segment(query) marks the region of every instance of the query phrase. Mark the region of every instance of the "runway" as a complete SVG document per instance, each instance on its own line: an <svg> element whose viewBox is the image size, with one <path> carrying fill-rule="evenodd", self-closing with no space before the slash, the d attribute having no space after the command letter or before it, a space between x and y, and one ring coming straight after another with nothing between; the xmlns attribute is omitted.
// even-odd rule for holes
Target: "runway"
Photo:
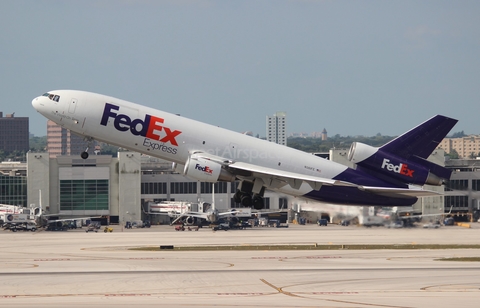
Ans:
<svg viewBox="0 0 480 308"><path fill-rule="evenodd" d="M394 229L329 226L320 228L315 225L295 226L284 229L273 228L214 232L210 230L175 232L171 226L155 226L150 229L126 230L116 227L113 233L87 233L83 231L20 233L0 232L1 245L0 254L0 307L84 307L88 305L96 307L129 307L133 306L220 307L478 307L480 299L480 262L448 262L437 260L448 257L480 257L478 249L424 250L351 250L307 251L135 251L128 248L143 246L174 245L240 245L306 243L363 244L398 243L480 244L480 228L445 227L438 229Z"/></svg>

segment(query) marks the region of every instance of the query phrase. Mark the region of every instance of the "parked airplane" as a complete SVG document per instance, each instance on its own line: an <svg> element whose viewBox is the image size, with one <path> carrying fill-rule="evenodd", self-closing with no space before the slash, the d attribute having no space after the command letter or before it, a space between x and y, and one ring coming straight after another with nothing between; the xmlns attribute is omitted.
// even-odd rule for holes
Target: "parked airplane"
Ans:
<svg viewBox="0 0 480 308"><path fill-rule="evenodd" d="M167 215L170 217L176 217L183 213L191 210L192 202L174 201L163 201L158 203L148 203L148 211L143 210L145 214L152 214Z"/></svg>
<svg viewBox="0 0 480 308"><path fill-rule="evenodd" d="M237 217L241 217L250 218L252 215L251 209L249 208L236 209L234 208L224 212L220 212L216 209L215 204L215 195L214 184L212 184L212 203L210 204L203 202L203 208L208 207L205 212L193 211L186 211L179 214L171 223L171 226L180 220L182 220L188 224L193 224L195 219L203 219L210 223L217 223L220 219Z"/></svg>
<svg viewBox="0 0 480 308"><path fill-rule="evenodd" d="M235 208L229 210L225 212L219 212L215 207L213 203L211 208L204 212L198 212L192 211L181 213L171 222L171 226L180 220L186 219L187 224L193 224L194 220L191 218L203 219L210 223L217 223L220 219L231 218L236 217L234 218L242 217L247 218L251 218L252 212L250 208L235 209Z"/></svg>
<svg viewBox="0 0 480 308"><path fill-rule="evenodd" d="M379 148L356 142L351 145L348 158L357 165L355 169L297 150L246 135L104 95L74 90L55 90L33 99L32 105L41 114L63 127L83 136L90 141L94 139L135 151L174 162L176 168L186 176L203 182L232 181L239 180L240 184L234 198L236 202L259 209L263 208L263 195L266 188L287 194L325 202L349 205L408 206L416 202L418 197L438 194L421 188L424 184L441 185L450 178L451 171L426 160L456 123L455 119L437 115ZM88 148L81 156L88 159Z"/></svg>
<svg viewBox="0 0 480 308"><path fill-rule="evenodd" d="M194 224L197 219L204 219L207 221L212 223L220 220L218 219L232 216L251 217L252 213L251 208L232 209L226 212L219 212L215 207L213 203L201 202L197 203L199 211L193 211L191 205L193 203L177 201L163 201L156 204L149 204L149 211L142 210L146 215L168 215L169 217L174 219L170 224L174 224L180 220L183 220L185 224L190 225ZM206 209L205 212L199 209Z"/></svg>

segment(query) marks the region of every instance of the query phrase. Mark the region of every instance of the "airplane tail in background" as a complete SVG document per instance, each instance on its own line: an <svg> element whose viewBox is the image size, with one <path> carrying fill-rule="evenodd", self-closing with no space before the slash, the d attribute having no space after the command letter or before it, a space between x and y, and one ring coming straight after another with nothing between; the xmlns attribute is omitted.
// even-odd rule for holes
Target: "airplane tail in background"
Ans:
<svg viewBox="0 0 480 308"><path fill-rule="evenodd" d="M398 183L420 185L428 184L440 186L447 180L451 178L451 170L426 160L457 122L457 120L443 116L437 115L405 133L379 148L374 147L356 142L352 144L348 156L349 160L355 163L358 169L365 171L393 184L400 184Z"/></svg>

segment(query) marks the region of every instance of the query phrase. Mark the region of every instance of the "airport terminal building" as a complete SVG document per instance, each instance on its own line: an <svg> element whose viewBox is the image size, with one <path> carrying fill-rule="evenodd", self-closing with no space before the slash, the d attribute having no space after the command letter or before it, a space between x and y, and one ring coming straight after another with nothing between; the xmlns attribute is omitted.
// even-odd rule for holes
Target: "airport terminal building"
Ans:
<svg viewBox="0 0 480 308"><path fill-rule="evenodd" d="M116 158L109 155L92 155L87 159L82 159L78 156L60 156L50 159L48 153L27 153L27 183L28 197L27 204L41 205L46 214L70 217L103 216L107 218L109 223L120 223L148 219L154 222L165 221L165 217L147 217L148 202L173 201L182 201L197 203L201 201L212 203L212 190L215 190L215 205L220 210L241 206L233 202L233 197L238 183L216 182L213 189L212 183L195 181L173 171L171 163L134 152L119 152ZM268 192L265 197L265 208L270 209L287 209L287 197Z"/></svg>

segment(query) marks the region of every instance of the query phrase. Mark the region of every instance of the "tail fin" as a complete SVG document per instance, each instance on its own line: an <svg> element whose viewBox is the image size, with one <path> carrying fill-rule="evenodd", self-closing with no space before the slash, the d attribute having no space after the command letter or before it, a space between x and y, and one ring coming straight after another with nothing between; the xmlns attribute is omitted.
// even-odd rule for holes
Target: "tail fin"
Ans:
<svg viewBox="0 0 480 308"><path fill-rule="evenodd" d="M393 153L398 157L409 159L413 156L425 159L427 159L458 121L441 115L437 115L405 133L391 141L380 148L383 151Z"/></svg>
<svg viewBox="0 0 480 308"><path fill-rule="evenodd" d="M443 116L437 115L405 133L379 148L375 148L361 143L353 143L349 153L349 159L356 164L361 169L393 183L398 182L406 184L411 184L422 185L426 184L435 185L440 185L450 178L452 171L426 160L457 122L457 120Z"/></svg>

